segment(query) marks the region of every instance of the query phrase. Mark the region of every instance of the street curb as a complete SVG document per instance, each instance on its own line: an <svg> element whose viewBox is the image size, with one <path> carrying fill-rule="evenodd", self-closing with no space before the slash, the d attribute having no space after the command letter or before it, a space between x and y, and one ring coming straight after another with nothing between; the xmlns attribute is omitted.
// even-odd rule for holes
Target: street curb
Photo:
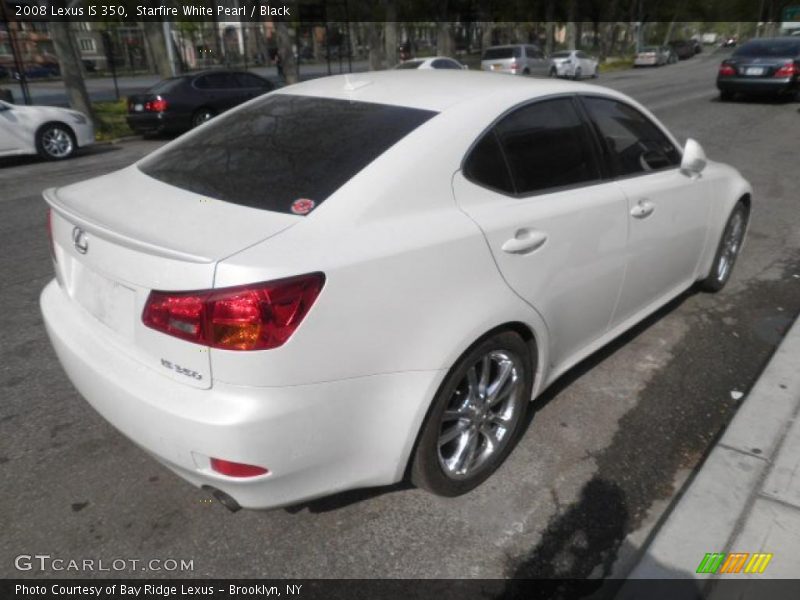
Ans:
<svg viewBox="0 0 800 600"><path fill-rule="evenodd" d="M627 579L668 579L683 578L698 579L700 587L706 587L716 579L712 575L696 575L696 570L706 553L739 551L731 548L750 513L761 485L766 479L790 427L800 411L800 371L797 366L800 355L800 318L798 316L726 430L690 483L643 550L641 557ZM619 600L633 597L633 585L625 584L615 598Z"/></svg>

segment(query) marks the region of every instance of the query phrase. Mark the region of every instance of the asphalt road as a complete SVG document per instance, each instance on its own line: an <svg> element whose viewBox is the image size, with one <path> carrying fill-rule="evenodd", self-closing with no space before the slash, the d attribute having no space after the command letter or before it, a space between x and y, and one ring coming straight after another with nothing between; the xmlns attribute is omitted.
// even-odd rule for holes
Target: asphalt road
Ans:
<svg viewBox="0 0 800 600"><path fill-rule="evenodd" d="M404 485L340 494L286 510L231 513L166 470L103 421L73 390L49 347L38 310L38 293L51 277L41 189L101 174L129 163L163 142L139 141L99 147L67 163L44 164L34 159L0 160L0 236L3 285L0 289L0 473L5 484L0 489L0 576L72 576L92 574L14 569L15 556L40 553L66 559L191 559L195 570L182 575L222 577L599 577L624 573L639 545L738 407L740 391L746 394L800 307L800 219L796 181L800 102L718 102L713 84L718 59L704 55L670 67L614 73L598 81L630 94L652 108L680 139L696 137L711 158L737 166L755 187L751 233L728 288L716 295L688 293L574 369L540 399L523 439L502 468L478 490L457 499L438 498ZM126 571L94 575L166 576L177 573Z"/></svg>

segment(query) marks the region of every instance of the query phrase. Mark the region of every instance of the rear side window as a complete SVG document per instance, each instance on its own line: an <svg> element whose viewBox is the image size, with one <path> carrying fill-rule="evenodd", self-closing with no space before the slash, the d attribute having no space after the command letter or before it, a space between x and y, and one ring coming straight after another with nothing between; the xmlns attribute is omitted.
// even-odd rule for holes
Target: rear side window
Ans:
<svg viewBox="0 0 800 600"><path fill-rule="evenodd" d="M514 47L506 47L490 48L485 51L482 60L498 60L514 58L520 58L522 48L518 46Z"/></svg>
<svg viewBox="0 0 800 600"><path fill-rule="evenodd" d="M251 88L259 88L272 89L273 87L270 82L252 74L248 73L236 73L235 75L240 87Z"/></svg>
<svg viewBox="0 0 800 600"><path fill-rule="evenodd" d="M507 193L514 193L514 189L502 150L493 129L484 135L471 151L464 164L464 174L466 178L478 184Z"/></svg>
<svg viewBox="0 0 800 600"><path fill-rule="evenodd" d="M438 69L460 69L460 67L454 62L450 60L444 59L436 59L432 64L433 68Z"/></svg>
<svg viewBox="0 0 800 600"><path fill-rule="evenodd" d="M161 181L205 196L237 204L266 210L289 213L295 200L310 199L316 207L381 154L437 113L430 111L380 104L280 94L269 96L232 113L216 118L194 135L188 136L167 150L144 159L138 166L146 174Z"/></svg>
<svg viewBox="0 0 800 600"><path fill-rule="evenodd" d="M502 119L495 128L510 168L517 194L527 194L551 188L574 185L598 179L599 175L591 139L584 123L578 114L571 99L561 98L534 103L521 108Z"/></svg>
<svg viewBox="0 0 800 600"><path fill-rule="evenodd" d="M199 77L194 81L194 86L199 89L223 89L238 88L239 84L233 73L214 73Z"/></svg>
<svg viewBox="0 0 800 600"><path fill-rule="evenodd" d="M614 100L594 97L585 97L583 101L603 140L612 165L617 175L629 175L678 166L681 159L679 152L666 136L653 122L631 106Z"/></svg>

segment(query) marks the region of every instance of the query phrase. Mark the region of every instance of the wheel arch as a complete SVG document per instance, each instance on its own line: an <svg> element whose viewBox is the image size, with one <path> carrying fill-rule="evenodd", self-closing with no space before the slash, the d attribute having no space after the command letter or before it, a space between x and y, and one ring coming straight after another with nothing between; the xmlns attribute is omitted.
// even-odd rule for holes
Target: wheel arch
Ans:
<svg viewBox="0 0 800 600"><path fill-rule="evenodd" d="M56 125L66 129L72 137L77 149L78 146L78 139L74 129L66 122L52 119L54 120L49 120L42 123L36 128L34 135L34 140L38 149L39 137L46 127Z"/></svg>

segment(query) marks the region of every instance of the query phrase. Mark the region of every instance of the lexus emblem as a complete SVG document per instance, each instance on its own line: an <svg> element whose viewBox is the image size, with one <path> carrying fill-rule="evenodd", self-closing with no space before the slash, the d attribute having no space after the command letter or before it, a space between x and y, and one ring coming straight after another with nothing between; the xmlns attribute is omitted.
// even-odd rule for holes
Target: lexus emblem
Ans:
<svg viewBox="0 0 800 600"><path fill-rule="evenodd" d="M86 232L79 227L75 226L72 232L72 239L75 249L81 254L86 254L88 250L88 240Z"/></svg>

